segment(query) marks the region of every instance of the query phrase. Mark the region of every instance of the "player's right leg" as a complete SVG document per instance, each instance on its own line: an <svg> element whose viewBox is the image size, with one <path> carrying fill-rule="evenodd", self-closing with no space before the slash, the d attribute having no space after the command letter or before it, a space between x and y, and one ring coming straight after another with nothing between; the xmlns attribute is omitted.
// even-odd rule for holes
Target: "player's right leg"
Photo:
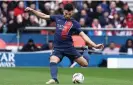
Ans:
<svg viewBox="0 0 133 85"><path fill-rule="evenodd" d="M53 52L51 57L50 58L50 68L51 78L53 79L51 79L47 82L45 83L48 84L58 84L59 82L57 78L58 71L57 64L61 61L62 57L62 55L60 51L54 50L54 52Z"/></svg>
<svg viewBox="0 0 133 85"><path fill-rule="evenodd" d="M51 79L47 82L45 83L48 84L56 84L57 83L58 85L59 82L57 78L58 70L57 65L59 61L60 63L60 59L56 56L55 57L54 55L50 57L50 71L52 79Z"/></svg>

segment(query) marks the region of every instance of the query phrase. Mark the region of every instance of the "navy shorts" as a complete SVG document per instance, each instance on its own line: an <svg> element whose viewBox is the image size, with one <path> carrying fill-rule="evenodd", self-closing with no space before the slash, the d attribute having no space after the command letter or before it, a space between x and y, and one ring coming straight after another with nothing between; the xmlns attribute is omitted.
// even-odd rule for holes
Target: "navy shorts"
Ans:
<svg viewBox="0 0 133 85"><path fill-rule="evenodd" d="M70 48L66 48L62 49L64 48L58 49L60 48L54 48L52 52L52 55L56 56L61 59L60 60L60 61L64 58L62 57L66 57L65 56L69 58L70 59L74 60L82 56L76 49L77 48L71 47Z"/></svg>

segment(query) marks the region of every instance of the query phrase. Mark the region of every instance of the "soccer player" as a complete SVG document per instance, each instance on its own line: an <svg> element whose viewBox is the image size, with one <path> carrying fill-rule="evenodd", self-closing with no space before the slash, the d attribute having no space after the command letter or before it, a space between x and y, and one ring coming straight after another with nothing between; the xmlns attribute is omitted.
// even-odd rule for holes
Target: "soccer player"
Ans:
<svg viewBox="0 0 133 85"><path fill-rule="evenodd" d="M57 78L58 68L57 69L57 64L62 61L63 57L66 56L74 58L76 62L80 65L84 67L87 67L88 65L88 63L86 59L74 48L72 40L72 37L71 37L73 33L74 32L78 33L88 44L90 46L96 48L101 49L103 48L103 44L96 44L80 29L81 28L79 22L78 22L73 18L72 17L73 13L73 9L74 9L72 4L67 4L64 6L63 15L48 15L32 9L32 8L27 7L25 10L26 11L32 12L33 13L37 16L43 19L49 20L50 19L55 21L56 23L56 29L54 37L54 46L52 54L50 58L50 70L52 79L51 79L47 82L45 83L48 84L58 84L59 82Z"/></svg>

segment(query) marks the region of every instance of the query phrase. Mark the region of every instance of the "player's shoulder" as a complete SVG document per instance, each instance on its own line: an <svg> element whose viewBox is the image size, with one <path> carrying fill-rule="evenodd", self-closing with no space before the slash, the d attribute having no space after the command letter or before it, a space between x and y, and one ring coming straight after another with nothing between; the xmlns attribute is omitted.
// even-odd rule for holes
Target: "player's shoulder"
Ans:
<svg viewBox="0 0 133 85"><path fill-rule="evenodd" d="M74 19L72 20L74 25L79 26L80 26L79 22L76 20Z"/></svg>
<svg viewBox="0 0 133 85"><path fill-rule="evenodd" d="M62 19L64 17L61 15L50 15L50 19L55 21L57 19Z"/></svg>
<svg viewBox="0 0 133 85"><path fill-rule="evenodd" d="M56 15L52 15L50 16L54 16L58 18L62 18L64 16L62 15L58 14Z"/></svg>

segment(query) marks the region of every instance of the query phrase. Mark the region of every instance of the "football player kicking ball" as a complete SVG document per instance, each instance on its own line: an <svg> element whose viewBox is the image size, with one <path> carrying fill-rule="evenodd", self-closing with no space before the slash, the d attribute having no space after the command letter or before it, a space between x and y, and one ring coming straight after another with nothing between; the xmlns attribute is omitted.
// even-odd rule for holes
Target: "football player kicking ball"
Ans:
<svg viewBox="0 0 133 85"><path fill-rule="evenodd" d="M66 56L74 58L76 62L80 65L84 67L87 67L88 66L88 62L87 61L76 49L77 48L74 48L72 40L72 36L73 32L77 32L87 43L88 44L90 44L88 45L95 48L102 49L104 47L103 44L96 44L80 29L81 28L79 22L78 22L73 18L72 17L73 13L73 9L74 9L72 4L67 4L64 6L63 15L47 15L38 11L34 10L31 8L28 7L24 10L27 11L31 12L33 13L40 18L48 20L48 19L52 20L56 22L56 29L54 37L54 46L52 54L50 58L50 68L51 76L52 78L47 82L45 83L48 84L58 84L59 82L57 78L58 71L57 64L62 61L63 57Z"/></svg>

